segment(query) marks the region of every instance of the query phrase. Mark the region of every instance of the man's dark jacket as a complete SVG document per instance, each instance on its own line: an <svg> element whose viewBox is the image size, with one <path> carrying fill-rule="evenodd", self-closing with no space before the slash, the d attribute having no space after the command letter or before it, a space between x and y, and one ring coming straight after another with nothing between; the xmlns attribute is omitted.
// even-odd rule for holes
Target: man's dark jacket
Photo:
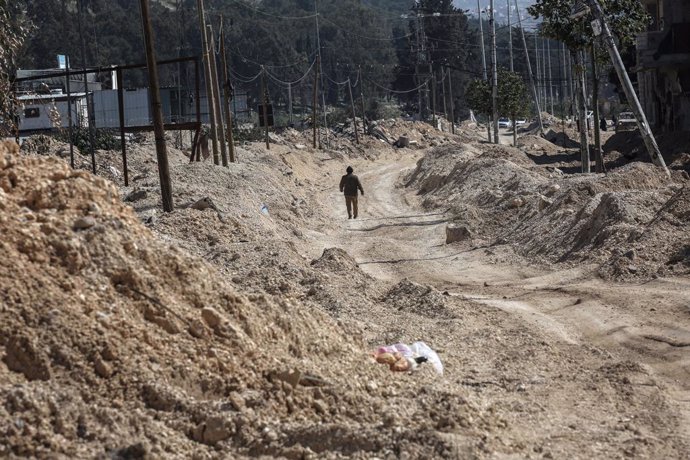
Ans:
<svg viewBox="0 0 690 460"><path fill-rule="evenodd" d="M351 173L342 176L340 183L340 190L343 191L345 196L357 196L357 190L359 189L363 195L364 192L360 182L357 176Z"/></svg>

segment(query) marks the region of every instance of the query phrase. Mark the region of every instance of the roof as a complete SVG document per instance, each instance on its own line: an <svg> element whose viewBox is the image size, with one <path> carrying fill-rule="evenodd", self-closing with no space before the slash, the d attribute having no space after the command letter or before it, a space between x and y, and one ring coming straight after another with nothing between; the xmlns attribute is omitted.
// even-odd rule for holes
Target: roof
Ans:
<svg viewBox="0 0 690 460"><path fill-rule="evenodd" d="M63 93L55 94L50 94L26 94L18 96L18 101L32 101L61 100L66 100L68 95ZM82 98L87 94L83 92L78 93L71 93L70 97L73 99L76 98Z"/></svg>

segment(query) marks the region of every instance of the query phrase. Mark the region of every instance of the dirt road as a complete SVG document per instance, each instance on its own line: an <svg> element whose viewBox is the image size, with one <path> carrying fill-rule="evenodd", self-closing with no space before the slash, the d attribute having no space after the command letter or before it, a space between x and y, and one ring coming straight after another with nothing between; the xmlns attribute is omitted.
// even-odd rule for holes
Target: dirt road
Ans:
<svg viewBox="0 0 690 460"><path fill-rule="evenodd" d="M690 280L683 278L656 279L640 284L617 284L600 280L591 267L543 271L526 265L515 265L514 261L502 263L502 255L510 249L499 246L445 245L445 227L449 216L442 212L421 212L415 193L402 187L402 178L414 167L418 154L405 157L355 165L367 193L360 200L360 219L348 221L344 216L344 200L335 188L325 193L322 201L332 212L333 220L342 222L337 231L314 232L313 257L329 246L340 247L352 255L363 271L376 278L396 283L405 278L415 282L430 285L451 295L507 316L507 321L518 324L527 334L544 338L549 344L574 350L575 359L589 362L593 352L633 363L642 369L632 391L648 392L650 386L664 399L668 413L679 417L679 439L690 439L690 331L687 326L690 310ZM550 364L567 372L567 363L557 361ZM621 405L617 416L624 419L628 409ZM568 407L560 406L564 413L551 415L567 418ZM577 395L585 401L593 395L584 392ZM440 331L427 329L426 333L432 336ZM443 328L445 323L441 322L435 327ZM597 401L589 401L596 409Z"/></svg>

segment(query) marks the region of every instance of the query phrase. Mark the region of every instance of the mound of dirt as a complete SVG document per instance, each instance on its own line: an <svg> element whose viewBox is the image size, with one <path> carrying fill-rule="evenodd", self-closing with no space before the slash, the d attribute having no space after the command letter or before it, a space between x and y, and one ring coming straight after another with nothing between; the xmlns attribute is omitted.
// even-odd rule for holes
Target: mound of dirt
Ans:
<svg viewBox="0 0 690 460"><path fill-rule="evenodd" d="M351 352L353 345L322 312L307 311L289 297L277 304L261 296L241 298L209 266L153 238L134 213L118 200L118 191L106 180L73 170L59 160L12 156L4 151L0 155L0 227L2 234L0 336L0 429L4 440L0 454L27 457L54 454L77 457L144 455L209 457L217 445L240 454L266 454L299 457L324 447L305 438L302 444L279 441L338 416L362 421L367 393L357 380L344 379L362 358ZM331 440L332 448L355 452L368 446L342 433ZM296 414L292 422L277 424L277 417ZM317 386L338 380L338 389ZM337 366L322 366L323 361L338 362Z"/></svg>
<svg viewBox="0 0 690 460"><path fill-rule="evenodd" d="M407 279L404 279L389 290L380 300L388 306L400 311L410 312L430 318L442 318L451 319L457 317L446 307L446 296L430 286L424 286L413 282Z"/></svg>
<svg viewBox="0 0 690 460"><path fill-rule="evenodd" d="M518 146L525 148L533 154L553 154L563 150L563 149L551 141L536 135L525 135L518 138Z"/></svg>
<svg viewBox="0 0 690 460"><path fill-rule="evenodd" d="M423 196L425 207L439 209L449 202L454 203L451 210L457 223L463 224L484 240L513 245L519 253L533 261L601 264L601 276L618 278L655 276L667 273L687 273L686 249L690 244L690 237L681 228L688 223L683 210L688 206L687 181L679 172L674 174L674 181L670 182L660 169L646 163L632 163L617 169L607 175L586 175L566 176L537 169L533 165L526 167L511 161L485 158L495 155L493 148L481 155L442 155L432 152L419 161L416 169L410 176L407 185L416 187Z"/></svg>

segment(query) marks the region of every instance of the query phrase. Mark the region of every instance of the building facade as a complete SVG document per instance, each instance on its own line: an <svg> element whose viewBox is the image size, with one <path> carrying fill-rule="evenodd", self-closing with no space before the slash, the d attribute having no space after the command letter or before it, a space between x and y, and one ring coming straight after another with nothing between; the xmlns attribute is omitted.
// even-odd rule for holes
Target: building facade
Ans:
<svg viewBox="0 0 690 460"><path fill-rule="evenodd" d="M690 0L642 0L652 20L648 30L637 37L637 59L638 91L642 105L652 129L658 132L690 131Z"/></svg>

